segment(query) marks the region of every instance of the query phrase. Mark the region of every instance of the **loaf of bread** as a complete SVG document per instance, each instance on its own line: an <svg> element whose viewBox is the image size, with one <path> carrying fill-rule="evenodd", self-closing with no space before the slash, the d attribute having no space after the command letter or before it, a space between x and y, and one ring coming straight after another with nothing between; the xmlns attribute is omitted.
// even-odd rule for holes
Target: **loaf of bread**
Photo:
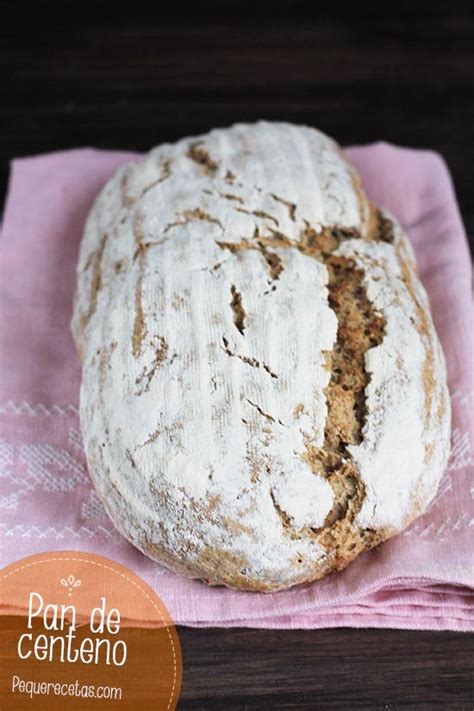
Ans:
<svg viewBox="0 0 474 711"><path fill-rule="evenodd" d="M88 218L81 247L72 328L82 362L81 421L89 469L97 491L117 529L147 555L175 571L214 584L255 591L274 591L319 578L346 565L355 557L405 528L427 508L435 493L449 454L450 411L444 361L408 240L394 218L366 200L358 175L333 140L311 128L281 123L240 125L157 147L143 159L123 166L101 191Z"/></svg>

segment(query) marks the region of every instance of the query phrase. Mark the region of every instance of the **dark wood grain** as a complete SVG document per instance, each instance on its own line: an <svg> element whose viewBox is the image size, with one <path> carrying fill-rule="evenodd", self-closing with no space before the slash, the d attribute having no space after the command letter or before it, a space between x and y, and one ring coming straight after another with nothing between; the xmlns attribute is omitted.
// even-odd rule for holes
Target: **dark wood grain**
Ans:
<svg viewBox="0 0 474 711"><path fill-rule="evenodd" d="M180 709L310 709L321 711L363 709L367 711L398 711L412 709L419 711L471 711L474 707L474 635L448 632L424 632L393 630L355 630L343 629L302 631L186 629L180 628L184 671Z"/></svg>
<svg viewBox="0 0 474 711"><path fill-rule="evenodd" d="M434 2L428 11L414 3L397 3L393 10L384 3L353 3L349 9L334 3L230 1L198 4L190 11L183 2L174 7L125 2L63 3L0 2L1 74L0 187L5 191L9 158L82 145L143 150L158 143L240 120L282 119L316 125L345 144L382 140L440 151L451 169L468 235L474 235L474 181L472 163L474 148L474 18L468 2ZM268 630L180 630L184 656L183 709L264 709L268 708L465 710L473 708L473 637L466 634L363 630L274 631Z"/></svg>

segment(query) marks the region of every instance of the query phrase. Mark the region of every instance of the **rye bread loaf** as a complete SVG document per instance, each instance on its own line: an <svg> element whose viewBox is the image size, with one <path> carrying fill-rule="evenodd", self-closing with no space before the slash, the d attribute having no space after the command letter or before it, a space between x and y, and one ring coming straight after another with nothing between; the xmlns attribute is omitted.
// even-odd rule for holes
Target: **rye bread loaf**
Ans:
<svg viewBox="0 0 474 711"><path fill-rule="evenodd" d="M209 582L247 590L274 591L326 575L405 527L426 509L437 489L449 452L450 411L443 357L408 240L394 218L369 204L356 172L333 141L314 129L282 123L238 125L156 148L142 160L123 166L101 191L88 217L79 257L73 331L82 362L81 421L89 469L96 488L115 526L140 550L171 569Z"/></svg>

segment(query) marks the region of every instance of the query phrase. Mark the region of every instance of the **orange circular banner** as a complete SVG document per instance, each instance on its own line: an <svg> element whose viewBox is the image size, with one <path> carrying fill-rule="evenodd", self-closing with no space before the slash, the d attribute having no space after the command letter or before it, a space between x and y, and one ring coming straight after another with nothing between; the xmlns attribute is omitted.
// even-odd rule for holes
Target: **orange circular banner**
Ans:
<svg viewBox="0 0 474 711"><path fill-rule="evenodd" d="M178 635L165 605L146 583L126 568L112 561L93 554L74 552L54 552L29 557L0 570L0 609L1 659L0 706L1 710L45 709L49 711L79 709L158 710L175 708L181 688L182 660Z"/></svg>

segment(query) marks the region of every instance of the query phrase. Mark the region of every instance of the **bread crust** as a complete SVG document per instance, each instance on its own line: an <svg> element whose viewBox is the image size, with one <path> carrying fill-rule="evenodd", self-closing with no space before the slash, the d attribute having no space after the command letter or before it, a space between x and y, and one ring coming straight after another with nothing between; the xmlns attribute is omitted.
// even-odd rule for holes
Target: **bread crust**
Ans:
<svg viewBox="0 0 474 711"><path fill-rule="evenodd" d="M444 361L408 239L394 218L368 203L356 171L333 141L312 128L281 123L261 123L231 127L156 148L142 160L122 167L98 195L87 221L79 257L72 329L83 366L81 421L88 464L95 487L117 529L149 557L184 575L239 589L270 592L317 579L343 568L361 553L402 530L425 510L434 496L449 456L450 412Z"/></svg>

